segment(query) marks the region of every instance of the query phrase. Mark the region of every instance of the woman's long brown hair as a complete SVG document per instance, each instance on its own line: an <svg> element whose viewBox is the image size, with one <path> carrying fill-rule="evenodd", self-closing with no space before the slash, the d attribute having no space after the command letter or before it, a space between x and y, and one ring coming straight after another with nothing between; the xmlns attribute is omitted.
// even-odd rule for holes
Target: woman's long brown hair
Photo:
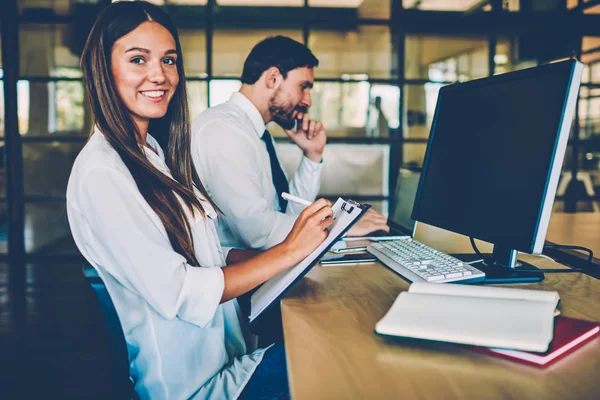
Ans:
<svg viewBox="0 0 600 400"><path fill-rule="evenodd" d="M191 132L181 46L176 29L168 15L158 7L146 2L116 2L106 7L99 16L88 37L81 59L87 93L87 97L92 109L96 125L119 155L131 173L141 194L162 221L173 249L184 257L190 265L200 266L195 254L190 224L178 196L192 213L199 212L205 217L205 211L194 191L194 185L209 203L216 208L202 184L193 165L191 154ZM138 129L117 91L111 70L111 60L112 48L116 41L146 21L152 21L160 24L170 32L176 43L177 59L176 64L179 77L179 84L172 98L165 116L150 122L149 132L166 136L167 141L166 162L174 179L165 175L152 165L145 155L141 145L137 141Z"/></svg>

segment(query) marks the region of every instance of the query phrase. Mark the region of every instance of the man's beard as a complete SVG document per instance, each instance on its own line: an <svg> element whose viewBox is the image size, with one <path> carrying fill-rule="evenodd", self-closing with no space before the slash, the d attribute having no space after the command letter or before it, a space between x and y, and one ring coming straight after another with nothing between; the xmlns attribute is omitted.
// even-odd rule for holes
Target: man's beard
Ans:
<svg viewBox="0 0 600 400"><path fill-rule="evenodd" d="M288 130L295 128L296 120L293 116L295 111L306 113L307 109L305 107L290 105L292 104L287 105L282 101L281 101L279 96L280 92L278 90L270 101L269 110L272 116L273 121L280 125L284 129Z"/></svg>

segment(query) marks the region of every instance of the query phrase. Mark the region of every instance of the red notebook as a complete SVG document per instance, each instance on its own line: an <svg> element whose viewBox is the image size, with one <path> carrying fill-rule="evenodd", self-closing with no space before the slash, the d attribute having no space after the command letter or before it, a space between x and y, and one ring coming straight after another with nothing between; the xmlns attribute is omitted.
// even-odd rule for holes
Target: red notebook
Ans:
<svg viewBox="0 0 600 400"><path fill-rule="evenodd" d="M593 322L561 316L556 316L555 321L553 339L547 352L539 353L505 349L491 348L477 348L484 352L507 357L515 360L540 366L545 367L549 365L563 356L573 351L600 333L600 324Z"/></svg>

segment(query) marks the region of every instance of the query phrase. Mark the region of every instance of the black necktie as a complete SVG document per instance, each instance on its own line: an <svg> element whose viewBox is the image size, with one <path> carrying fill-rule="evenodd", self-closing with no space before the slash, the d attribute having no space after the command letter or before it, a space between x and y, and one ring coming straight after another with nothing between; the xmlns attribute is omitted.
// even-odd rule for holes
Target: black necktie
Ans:
<svg viewBox="0 0 600 400"><path fill-rule="evenodd" d="M269 132L266 129L261 138L265 143L269 155L272 174L272 179L278 196L281 212L285 213L287 208L287 200L280 197L283 192L289 192L289 184L282 168L277 158L274 146Z"/></svg>

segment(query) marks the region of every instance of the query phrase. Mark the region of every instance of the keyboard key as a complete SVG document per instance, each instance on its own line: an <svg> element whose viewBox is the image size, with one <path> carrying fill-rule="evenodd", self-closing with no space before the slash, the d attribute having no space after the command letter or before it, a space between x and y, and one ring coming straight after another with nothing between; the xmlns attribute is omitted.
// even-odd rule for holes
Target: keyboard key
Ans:
<svg viewBox="0 0 600 400"><path fill-rule="evenodd" d="M434 276L430 276L425 279L430 282L434 281L438 281L443 279L446 277L443 275L436 275Z"/></svg>
<svg viewBox="0 0 600 400"><path fill-rule="evenodd" d="M466 280L484 280L484 273L454 257L429 247L412 239L405 239L374 243L366 249L376 256L386 265L401 275L412 281L420 280L439 283Z"/></svg>

